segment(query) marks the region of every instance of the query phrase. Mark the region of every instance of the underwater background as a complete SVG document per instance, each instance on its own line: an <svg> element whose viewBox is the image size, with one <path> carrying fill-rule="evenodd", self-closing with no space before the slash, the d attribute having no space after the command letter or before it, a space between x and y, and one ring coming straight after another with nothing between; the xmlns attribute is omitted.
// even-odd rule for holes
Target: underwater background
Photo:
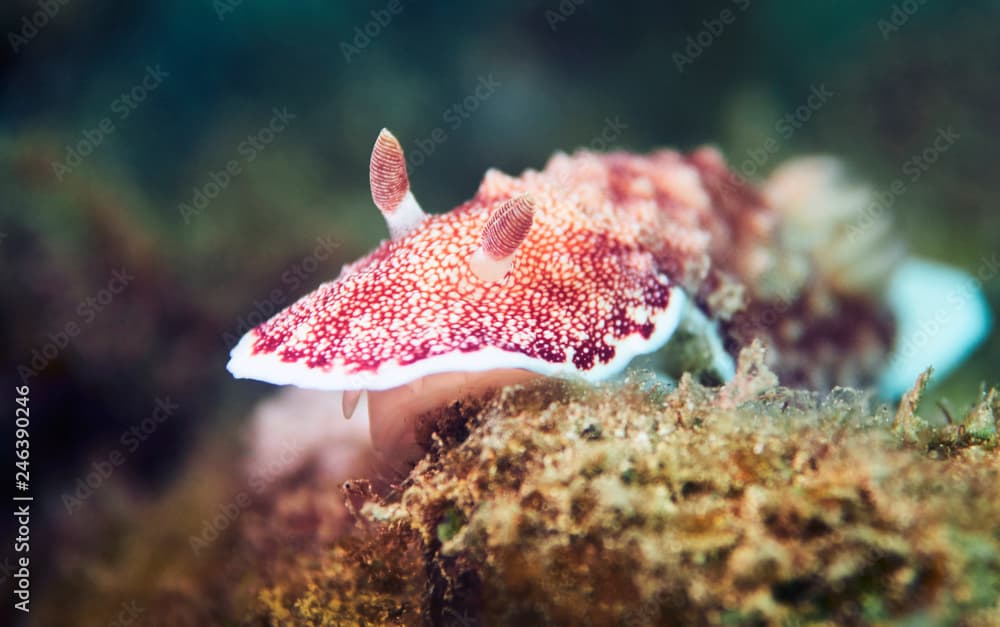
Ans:
<svg viewBox="0 0 1000 627"><path fill-rule="evenodd" d="M913 253L949 263L977 277L993 311L1000 311L1000 192L996 140L1000 133L1000 40L996 35L1000 2L849 1L607 2L592 0L454 3L407 0L368 3L209 1L194 3L55 0L9 1L0 8L5 43L0 48L0 294L3 398L25 382L32 388L32 563L61 563L53 539L73 536L90 504L66 505L79 479L116 449L124 456L112 471L131 494L151 499L168 487L204 438L232 434L271 386L234 381L225 370L229 350L246 330L330 278L385 237L383 220L371 203L367 168L372 143L382 126L392 129L407 149L412 185L426 211L443 212L471 197L487 167L509 172L541 167L554 150L720 146L737 173L760 180L787 157L816 152L836 155L878 191ZM925 396L923 416L945 419L935 403L959 414L978 398L981 384L997 384L1000 341L995 333L962 366ZM37 567L31 585L39 595L56 569ZM131 431L153 415L155 428Z"/></svg>

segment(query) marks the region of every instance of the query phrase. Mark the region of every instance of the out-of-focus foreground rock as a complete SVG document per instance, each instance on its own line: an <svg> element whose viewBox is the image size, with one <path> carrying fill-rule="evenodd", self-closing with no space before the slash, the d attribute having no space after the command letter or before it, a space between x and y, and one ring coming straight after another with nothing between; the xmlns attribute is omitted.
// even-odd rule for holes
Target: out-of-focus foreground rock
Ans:
<svg viewBox="0 0 1000 627"><path fill-rule="evenodd" d="M722 624L857 624L911 618L923 624L1000 625L1000 396L993 390L955 424L935 428L916 415L920 384L894 412L857 391L837 390L821 401L813 393L779 388L756 347L743 352L736 380L721 388L704 388L686 378L669 390L641 377L595 390L554 382L507 390L481 407L452 406L444 417L447 424L426 434L430 453L403 479L350 483L346 492L313 466L248 487L241 483L238 456L212 447L163 500L95 517L94 530L114 524L120 535L99 537L64 576L67 584L46 609L73 604L81 625L108 624L129 601L142 608L144 624L546 624L587 625ZM337 540L330 531L353 519L353 531Z"/></svg>

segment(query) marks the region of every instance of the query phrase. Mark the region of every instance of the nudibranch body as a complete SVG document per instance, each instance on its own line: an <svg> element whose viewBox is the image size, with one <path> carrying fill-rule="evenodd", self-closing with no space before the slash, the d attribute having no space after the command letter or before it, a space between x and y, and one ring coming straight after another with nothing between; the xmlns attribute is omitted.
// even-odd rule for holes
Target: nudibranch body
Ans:
<svg viewBox="0 0 1000 627"><path fill-rule="evenodd" d="M373 436L401 420L382 415L398 413L402 406L426 409L438 401L534 374L600 380L622 371L634 356L656 350L673 335L689 303L685 288L702 280L710 267L708 227L722 227L695 163L672 150L640 157L624 153L601 155L587 152L554 156L543 171L528 171L516 179L491 169L473 198L447 214L425 215L410 193L401 146L384 130L372 151L372 196L386 217L392 237L365 258L344 268L337 280L324 284L245 336L234 350L228 367L235 376L309 388L343 391L344 415L352 415L361 391L409 390L410 394L368 395L369 414L383 397L392 405L372 415Z"/></svg>
<svg viewBox="0 0 1000 627"><path fill-rule="evenodd" d="M704 148L687 155L665 149L643 156L623 152L555 154L542 171L527 170L519 178L488 170L474 197L446 214L424 214L411 192L401 145L387 130L380 133L371 157L372 198L387 220L391 237L365 258L344 267L337 280L326 283L247 334L233 350L228 368L236 376L342 393L342 413L349 418L359 407L370 420L373 442L383 449L411 445L413 422L423 411L486 389L540 375L602 380L621 372L635 356L658 350L676 334L704 337L705 369L724 379L732 370L730 355L753 337L763 337L788 359L790 376L840 368L825 383L867 382L884 362L892 339L892 318L875 296L894 266L898 249L884 245L884 228L858 243L846 262L838 246L827 246L844 281L818 279L826 265L797 246L783 226L819 222L834 242L857 212L845 211L836 168L816 162L759 190L729 171L716 149ZM746 312L761 316L747 324Z"/></svg>
<svg viewBox="0 0 1000 627"><path fill-rule="evenodd" d="M426 216L403 235L385 242L366 258L345 268L337 280L327 283L247 335L233 353L231 368L236 375L329 390L379 390L397 387L424 376L443 372L520 368L547 375L573 375L597 381L621 370L634 356L659 348L676 329L687 298L679 280L680 268L706 266L707 240L699 225L709 217L710 199L697 184L697 172L672 152L645 157L583 155L555 157L544 172L528 172L518 179L490 170L474 198L447 214ZM524 239L499 259L510 257L509 267L488 257L492 239L482 237L493 216L511 207L530 207ZM477 264L498 269L491 276Z"/></svg>

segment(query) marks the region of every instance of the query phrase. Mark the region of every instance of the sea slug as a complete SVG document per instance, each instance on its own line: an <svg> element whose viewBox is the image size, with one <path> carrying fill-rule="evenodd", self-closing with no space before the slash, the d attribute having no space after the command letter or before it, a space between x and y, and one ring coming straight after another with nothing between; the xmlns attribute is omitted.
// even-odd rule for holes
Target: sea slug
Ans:
<svg viewBox="0 0 1000 627"><path fill-rule="evenodd" d="M675 369L699 373L710 381L732 376L732 355L758 337L768 344L773 367L787 383L871 385L889 362L900 313L882 295L906 257L886 218L856 230L870 191L849 181L836 160L816 157L791 161L758 186L728 170L720 151L706 146L686 155L676 151L555 154L542 171L527 170L517 178L489 169L473 198L445 214L425 214L411 192L402 145L384 129L373 147L370 170L372 198L386 220L391 237L365 257L244 336L232 352L228 368L235 376L341 393L339 408L346 418L363 408L377 449L413 451L413 424L419 416L445 403L539 375L601 380L622 372L636 356L652 353L669 343ZM983 334L979 329L958 342L967 348Z"/></svg>

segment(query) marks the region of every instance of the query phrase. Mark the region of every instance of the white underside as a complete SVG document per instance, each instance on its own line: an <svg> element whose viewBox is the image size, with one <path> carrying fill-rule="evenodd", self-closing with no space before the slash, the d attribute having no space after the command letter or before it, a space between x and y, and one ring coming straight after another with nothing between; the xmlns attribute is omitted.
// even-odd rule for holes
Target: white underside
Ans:
<svg viewBox="0 0 1000 627"><path fill-rule="evenodd" d="M609 363L595 365L590 370L582 371L577 369L568 355L566 362L554 363L515 352L504 351L494 347L488 347L472 352L453 352L428 358L406 365L390 362L373 371L351 373L335 368L328 370L313 368L298 362L285 362L278 355L271 353L253 354L253 346L257 339L253 331L245 335L231 352L227 368L235 377L254 379L280 385L293 385L304 388L324 390L384 390L402 386L429 375L450 372L479 372L496 369L521 369L548 376L579 378L588 381L604 380L622 371L634 357L657 350L667 342L678 327L688 299L682 288L674 287L670 289L668 308L651 317L654 327L654 333L647 339L637 334L631 335L614 345L615 355Z"/></svg>

